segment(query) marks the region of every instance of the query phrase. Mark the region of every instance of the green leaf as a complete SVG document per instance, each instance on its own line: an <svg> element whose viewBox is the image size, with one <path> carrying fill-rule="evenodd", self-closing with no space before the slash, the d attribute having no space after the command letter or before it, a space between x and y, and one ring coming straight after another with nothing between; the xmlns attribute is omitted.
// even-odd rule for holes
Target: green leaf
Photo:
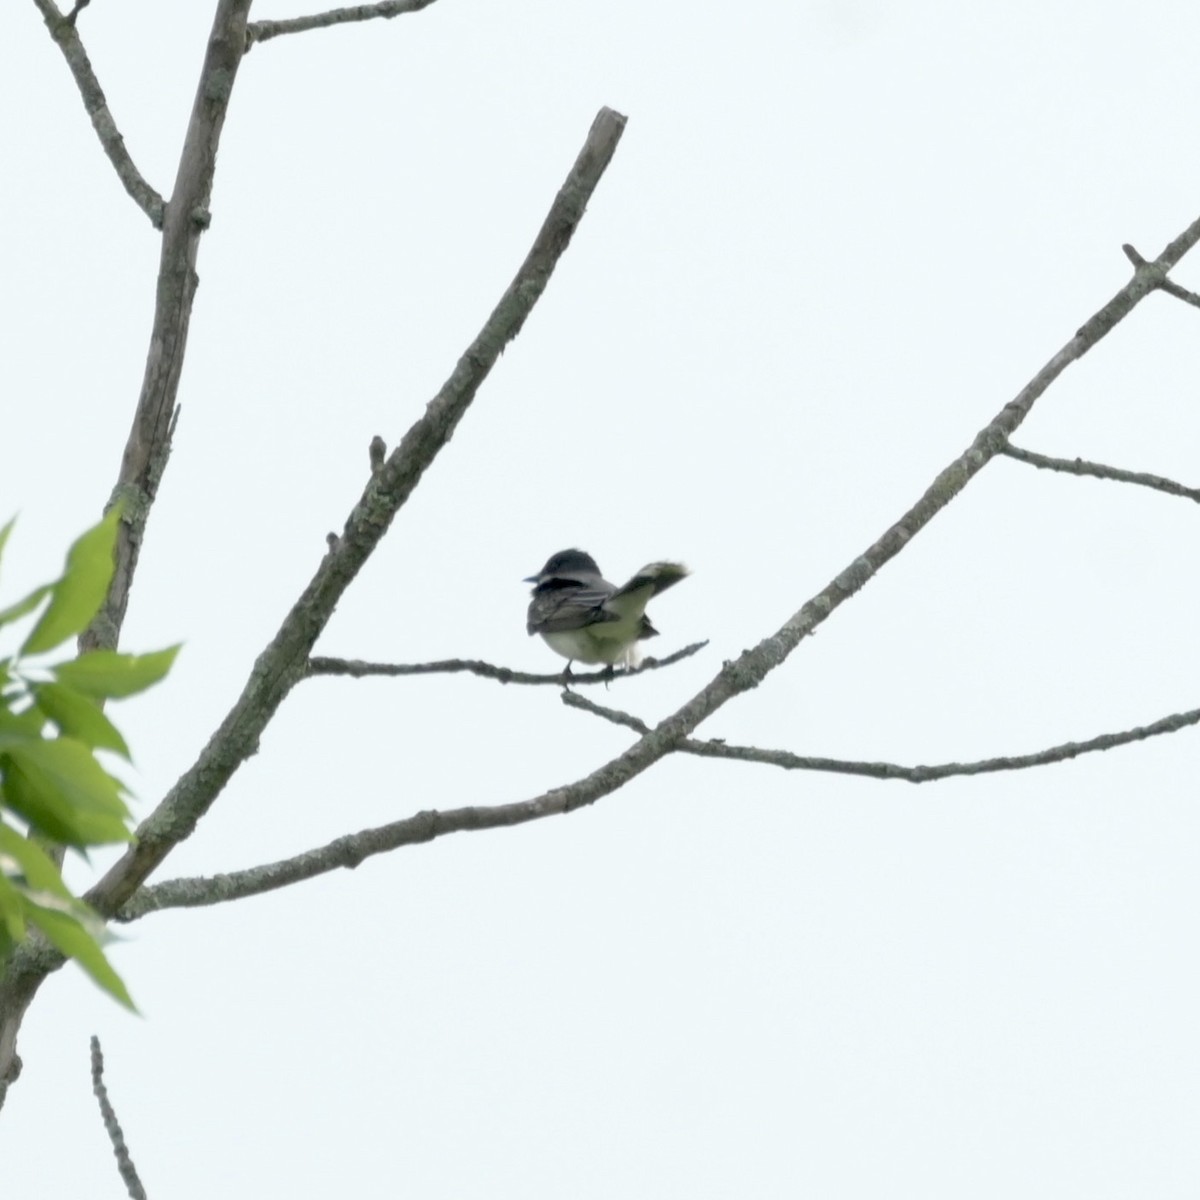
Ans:
<svg viewBox="0 0 1200 1200"><path fill-rule="evenodd" d="M16 945L21 939L13 938L5 924L0 921L0 979L3 979L4 971L4 966Z"/></svg>
<svg viewBox="0 0 1200 1200"><path fill-rule="evenodd" d="M0 870L14 875L18 869L33 888L52 894L63 899L71 899L71 893L63 881L58 867L40 845L0 822ZM9 870L9 863L14 865L16 870Z"/></svg>
<svg viewBox="0 0 1200 1200"><path fill-rule="evenodd" d="M0 530L0 556L2 554L17 518L14 515Z"/></svg>
<svg viewBox="0 0 1200 1200"><path fill-rule="evenodd" d="M0 751L7 749L10 745L43 741L42 734L46 721L45 714L34 705L20 712L14 712L10 708L0 707Z"/></svg>
<svg viewBox="0 0 1200 1200"><path fill-rule="evenodd" d="M77 847L127 841L132 837L124 823L130 814L120 795L122 785L102 768L85 745L68 737L8 745L0 756L7 804L37 831L59 842Z"/></svg>
<svg viewBox="0 0 1200 1200"><path fill-rule="evenodd" d="M53 591L53 585L42 585L21 600L0 611L0 626L16 621L38 607L44 598Z"/></svg>
<svg viewBox="0 0 1200 1200"><path fill-rule="evenodd" d="M122 980L109 963L96 939L81 919L66 912L27 901L26 910L30 922L40 928L45 935L64 955L75 960L99 986L132 1011L136 1008Z"/></svg>
<svg viewBox="0 0 1200 1200"><path fill-rule="evenodd" d="M180 648L176 645L164 650L141 655L134 655L105 650L91 652L51 668L59 681L84 694L99 698L123 698L145 690L161 680L168 672Z"/></svg>
<svg viewBox="0 0 1200 1200"><path fill-rule="evenodd" d="M113 554L120 517L120 507L114 506L101 521L78 538L69 549L64 575L53 587L51 601L22 647L22 654L35 654L50 650L84 629L96 614L104 600L115 569Z"/></svg>
<svg viewBox="0 0 1200 1200"><path fill-rule="evenodd" d="M2 872L0 872L0 927L12 942L22 941L25 935L25 922L24 918L25 902L20 888Z"/></svg>
<svg viewBox="0 0 1200 1200"><path fill-rule="evenodd" d="M32 689L38 708L55 723L63 734L76 739L91 747L111 750L130 760L129 749L122 735L93 699L60 683L35 684Z"/></svg>

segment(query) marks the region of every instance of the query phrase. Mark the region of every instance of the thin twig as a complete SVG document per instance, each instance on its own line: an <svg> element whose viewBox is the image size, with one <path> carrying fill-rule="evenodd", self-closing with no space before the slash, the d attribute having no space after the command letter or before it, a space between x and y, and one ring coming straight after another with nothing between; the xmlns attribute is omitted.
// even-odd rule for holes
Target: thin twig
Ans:
<svg viewBox="0 0 1200 1200"><path fill-rule="evenodd" d="M311 657L308 662L307 676L347 676L357 678L372 676L391 677L436 674L469 673L495 680L503 684L556 685L561 687L612 682L648 671L662 669L693 655L709 644L707 640L691 644L662 658L648 657L636 666L623 669L614 673L603 670L583 674L565 671L552 674L523 672L477 660L454 659L415 664L393 664L325 657Z"/></svg>
<svg viewBox="0 0 1200 1200"><path fill-rule="evenodd" d="M121 1127L109 1099L103 1078L104 1064L99 1038L92 1035L90 1042L93 1091L98 1101L105 1129L112 1145L120 1173L126 1185L129 1196L135 1200L146 1200L146 1194L128 1150Z"/></svg>
<svg viewBox="0 0 1200 1200"><path fill-rule="evenodd" d="M564 704L600 717L612 723L629 729L644 736L651 728L642 719L625 711L602 705L565 691L561 697ZM682 739L675 748L680 749L691 739Z"/></svg>
<svg viewBox="0 0 1200 1200"><path fill-rule="evenodd" d="M1039 468L1081 476L1087 476L1139 485L1200 503L1200 488L1191 488L1167 478L1151 474L1126 470L1077 458L1072 460L1048 456L1008 444L1000 453L1017 461Z"/></svg>
<svg viewBox="0 0 1200 1200"><path fill-rule="evenodd" d="M156 229L163 227L164 199L143 177L130 156L110 111L106 97L96 76L75 26L75 18L89 0L81 0L66 17L52 0L34 0L52 37L59 46L79 89L87 112L102 146L126 191L148 217Z"/></svg>
<svg viewBox="0 0 1200 1200"><path fill-rule="evenodd" d="M432 4L435 0L385 0L379 3L340 8L313 15L287 19L258 21L248 24L246 32L246 46L247 52L253 44L270 40L280 36L343 24L361 22L379 18L388 19L401 15L422 10Z"/></svg>
<svg viewBox="0 0 1200 1200"><path fill-rule="evenodd" d="M1192 306L1200 307L1200 295L1184 288L1167 279L1161 285L1164 292Z"/></svg>
<svg viewBox="0 0 1200 1200"><path fill-rule="evenodd" d="M683 739L676 750L699 756L765 764L785 769L823 772L890 780L901 780L916 784L949 778L1032 768L1067 761L1082 755L1106 750L1176 732L1200 723L1199 708L1166 716L1150 724L1114 733L1103 734L1081 742L1070 742L1025 755L996 757L977 761L908 766L887 762L871 762L798 755L789 751L726 744L723 740ZM563 703L644 735L650 729L641 719L628 713L600 705L577 694L566 692L561 696Z"/></svg>

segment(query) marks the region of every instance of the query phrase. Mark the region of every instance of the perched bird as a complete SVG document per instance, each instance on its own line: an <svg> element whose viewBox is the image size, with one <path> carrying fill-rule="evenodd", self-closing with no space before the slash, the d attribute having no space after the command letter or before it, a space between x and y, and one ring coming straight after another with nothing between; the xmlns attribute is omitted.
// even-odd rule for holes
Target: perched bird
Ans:
<svg viewBox="0 0 1200 1200"><path fill-rule="evenodd" d="M527 622L528 634L540 634L551 649L570 660L591 664L633 664L636 642L658 634L644 612L649 599L689 574L681 563L657 562L645 566L619 589L603 578L593 557L577 549L568 549L553 555L538 574L524 581L534 584Z"/></svg>

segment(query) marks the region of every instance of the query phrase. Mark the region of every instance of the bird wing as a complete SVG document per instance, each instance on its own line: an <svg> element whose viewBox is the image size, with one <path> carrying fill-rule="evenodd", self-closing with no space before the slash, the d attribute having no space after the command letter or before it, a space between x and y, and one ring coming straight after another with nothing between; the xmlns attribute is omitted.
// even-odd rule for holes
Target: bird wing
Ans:
<svg viewBox="0 0 1200 1200"><path fill-rule="evenodd" d="M549 580L538 587L529 606L527 620L527 629L530 634L564 632L621 619L619 613L606 611L605 602L612 594L611 586L603 588L581 584L578 580Z"/></svg>
<svg viewBox="0 0 1200 1200"><path fill-rule="evenodd" d="M652 597L676 583L688 574L687 568L678 563L656 562L644 567L619 589L596 575L563 574L544 579L538 584L528 610L527 629L530 634L564 632L615 622L631 623L630 638L641 639L657 635L657 631L644 615L644 609Z"/></svg>

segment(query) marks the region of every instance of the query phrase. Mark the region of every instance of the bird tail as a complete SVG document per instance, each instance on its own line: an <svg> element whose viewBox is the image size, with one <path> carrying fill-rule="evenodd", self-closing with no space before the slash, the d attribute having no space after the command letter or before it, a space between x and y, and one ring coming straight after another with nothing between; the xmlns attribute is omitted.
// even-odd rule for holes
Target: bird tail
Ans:
<svg viewBox="0 0 1200 1200"><path fill-rule="evenodd" d="M650 564L643 568L605 600L604 609L622 619L639 621L640 637L653 636L656 632L647 620L643 627L640 622L644 620L644 609L652 597L676 583L688 574L686 567L676 563L660 562Z"/></svg>
<svg viewBox="0 0 1200 1200"><path fill-rule="evenodd" d="M664 562L650 563L641 569L610 598L610 602L617 597L647 590L646 600L674 585L689 574L687 567L680 563Z"/></svg>

